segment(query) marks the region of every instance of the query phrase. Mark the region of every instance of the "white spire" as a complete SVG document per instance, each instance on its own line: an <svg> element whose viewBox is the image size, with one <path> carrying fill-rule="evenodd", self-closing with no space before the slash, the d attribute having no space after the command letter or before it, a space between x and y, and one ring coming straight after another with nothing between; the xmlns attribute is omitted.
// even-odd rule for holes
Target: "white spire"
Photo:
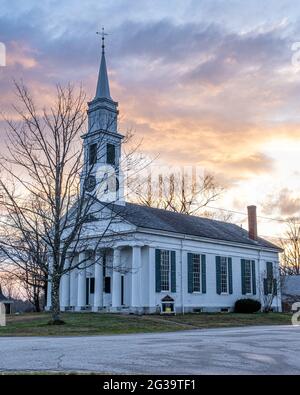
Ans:
<svg viewBox="0 0 300 395"><path fill-rule="evenodd" d="M110 100L112 100L110 93L109 82L108 78L106 62L105 57L105 37L106 33L104 33L104 28L102 28L102 33L97 32L97 34L101 34L102 36L102 52L101 61L98 79L96 94L95 99L102 98L106 98Z"/></svg>

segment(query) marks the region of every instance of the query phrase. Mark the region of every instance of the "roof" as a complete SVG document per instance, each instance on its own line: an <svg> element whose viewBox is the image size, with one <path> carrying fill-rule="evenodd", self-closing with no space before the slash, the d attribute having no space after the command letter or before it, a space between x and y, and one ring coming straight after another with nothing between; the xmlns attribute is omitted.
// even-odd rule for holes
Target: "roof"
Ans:
<svg viewBox="0 0 300 395"><path fill-rule="evenodd" d="M280 251L281 249L277 246L264 239L260 238L256 241L249 238L248 231L234 224L202 217L178 213L167 210L154 208L131 203L127 203L124 205L111 204L110 208L127 221L139 227L161 231L171 232L217 240L244 244L252 246L274 249Z"/></svg>
<svg viewBox="0 0 300 395"><path fill-rule="evenodd" d="M105 98L111 100L112 100L110 94L109 82L107 72L107 68L106 63L105 56L104 52L102 52L101 61L98 79L96 94L95 99L100 98Z"/></svg>
<svg viewBox="0 0 300 395"><path fill-rule="evenodd" d="M292 275L290 276L283 276L282 279L282 293L285 295L294 295L296 296L300 295L300 275Z"/></svg>

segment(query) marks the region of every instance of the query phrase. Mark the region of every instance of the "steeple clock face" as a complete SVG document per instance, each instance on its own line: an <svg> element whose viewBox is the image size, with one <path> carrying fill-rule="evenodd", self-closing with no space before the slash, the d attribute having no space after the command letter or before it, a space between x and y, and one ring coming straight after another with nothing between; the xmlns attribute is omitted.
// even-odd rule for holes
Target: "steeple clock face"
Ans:
<svg viewBox="0 0 300 395"><path fill-rule="evenodd" d="M86 176L85 183L85 187L88 192L92 192L95 189L96 185L96 177L92 175L91 175L87 177Z"/></svg>

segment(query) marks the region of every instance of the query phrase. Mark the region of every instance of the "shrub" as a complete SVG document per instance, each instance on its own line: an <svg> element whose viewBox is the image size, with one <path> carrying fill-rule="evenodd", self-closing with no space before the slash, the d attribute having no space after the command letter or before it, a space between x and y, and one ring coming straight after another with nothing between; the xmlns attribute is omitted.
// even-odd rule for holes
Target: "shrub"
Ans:
<svg viewBox="0 0 300 395"><path fill-rule="evenodd" d="M249 314L258 312L261 308L261 304L259 301L252 299L240 299L235 302L235 307L234 309L235 313L244 313Z"/></svg>

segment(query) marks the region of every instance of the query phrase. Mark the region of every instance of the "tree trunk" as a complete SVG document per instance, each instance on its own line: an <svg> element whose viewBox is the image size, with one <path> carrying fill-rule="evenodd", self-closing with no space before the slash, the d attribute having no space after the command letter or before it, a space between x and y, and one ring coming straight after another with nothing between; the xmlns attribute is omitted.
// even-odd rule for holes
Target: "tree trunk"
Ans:
<svg viewBox="0 0 300 395"><path fill-rule="evenodd" d="M39 313L41 311L40 304L40 290L38 286L37 285L33 285L33 303L35 311L35 312Z"/></svg>
<svg viewBox="0 0 300 395"><path fill-rule="evenodd" d="M35 295L34 298L34 304L35 310L38 314L41 310L40 305L40 302L39 295Z"/></svg>
<svg viewBox="0 0 300 395"><path fill-rule="evenodd" d="M61 320L60 315L60 306L59 289L61 276L53 276L52 279L51 300L52 308L51 306L52 312L52 321L51 323L55 325L63 324L64 322Z"/></svg>

